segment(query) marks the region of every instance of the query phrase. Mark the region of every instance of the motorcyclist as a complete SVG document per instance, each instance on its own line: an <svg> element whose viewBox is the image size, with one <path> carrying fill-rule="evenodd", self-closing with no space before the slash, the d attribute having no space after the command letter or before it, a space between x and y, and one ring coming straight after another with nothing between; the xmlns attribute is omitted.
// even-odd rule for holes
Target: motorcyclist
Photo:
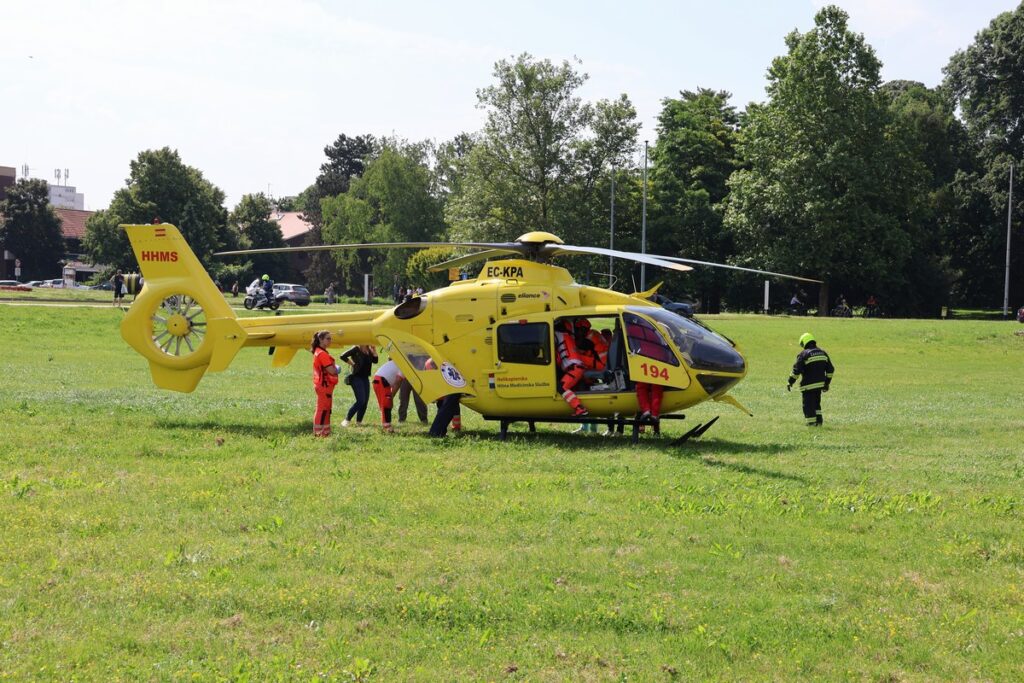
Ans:
<svg viewBox="0 0 1024 683"><path fill-rule="evenodd" d="M273 285L275 284L268 274L264 274L261 279L262 281L261 288L262 286L262 293L265 298L265 302L269 303L274 300Z"/></svg>

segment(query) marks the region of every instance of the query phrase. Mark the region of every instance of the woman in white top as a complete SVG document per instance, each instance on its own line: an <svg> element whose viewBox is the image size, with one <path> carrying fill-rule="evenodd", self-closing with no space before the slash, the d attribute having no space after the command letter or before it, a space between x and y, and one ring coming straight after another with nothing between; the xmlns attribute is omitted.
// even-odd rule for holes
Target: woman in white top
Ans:
<svg viewBox="0 0 1024 683"><path fill-rule="evenodd" d="M373 377L372 385L380 407L382 416L382 425L385 432L394 432L391 423L391 413L393 402L394 391L404 379L399 367L392 359L378 367Z"/></svg>

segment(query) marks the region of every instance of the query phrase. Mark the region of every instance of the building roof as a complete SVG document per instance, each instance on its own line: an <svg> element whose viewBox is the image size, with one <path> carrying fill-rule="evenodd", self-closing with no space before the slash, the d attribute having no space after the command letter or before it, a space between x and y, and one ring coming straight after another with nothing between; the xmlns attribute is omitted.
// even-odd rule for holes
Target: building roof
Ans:
<svg viewBox="0 0 1024 683"><path fill-rule="evenodd" d="M290 241L298 237L303 236L313 229L313 225L305 221L301 218L303 212L284 212L276 211L271 214L270 218L278 223L285 241Z"/></svg>
<svg viewBox="0 0 1024 683"><path fill-rule="evenodd" d="M63 235L64 239L83 239L85 235L85 226L87 219L95 212L91 211L74 209L55 208L54 210L61 222Z"/></svg>

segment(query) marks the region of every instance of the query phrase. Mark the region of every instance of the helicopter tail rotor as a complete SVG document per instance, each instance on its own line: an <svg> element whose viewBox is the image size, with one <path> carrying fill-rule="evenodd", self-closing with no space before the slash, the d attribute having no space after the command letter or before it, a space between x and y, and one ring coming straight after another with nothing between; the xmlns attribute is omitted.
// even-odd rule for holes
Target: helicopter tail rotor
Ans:
<svg viewBox="0 0 1024 683"><path fill-rule="evenodd" d="M123 339L148 361L155 384L163 388L183 392L193 391L207 370L218 371L225 369L246 341L247 333L239 324L234 313L176 227L168 224L123 225L141 269L143 288L122 321L121 332Z"/></svg>

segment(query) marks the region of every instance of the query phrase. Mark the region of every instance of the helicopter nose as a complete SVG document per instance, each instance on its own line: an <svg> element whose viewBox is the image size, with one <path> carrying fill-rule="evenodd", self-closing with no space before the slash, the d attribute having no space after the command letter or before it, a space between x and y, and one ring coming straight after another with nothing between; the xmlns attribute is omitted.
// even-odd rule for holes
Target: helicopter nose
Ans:
<svg viewBox="0 0 1024 683"><path fill-rule="evenodd" d="M691 364L694 368L731 373L745 373L745 361L742 355L733 347L723 340L708 336L697 341L693 345L690 352L692 360Z"/></svg>

